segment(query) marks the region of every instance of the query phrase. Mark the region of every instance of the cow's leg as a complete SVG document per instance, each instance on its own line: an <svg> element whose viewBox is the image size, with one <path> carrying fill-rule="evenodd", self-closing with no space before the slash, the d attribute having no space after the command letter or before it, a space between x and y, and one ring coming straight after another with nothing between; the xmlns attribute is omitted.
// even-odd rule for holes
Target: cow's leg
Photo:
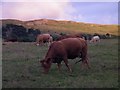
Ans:
<svg viewBox="0 0 120 90"><path fill-rule="evenodd" d="M37 40L35 43L36 46L39 46L39 42Z"/></svg>
<svg viewBox="0 0 120 90"><path fill-rule="evenodd" d="M98 39L98 42L100 42L100 39Z"/></svg>
<svg viewBox="0 0 120 90"><path fill-rule="evenodd" d="M42 43L41 39L38 43L38 45L39 47Z"/></svg>
<svg viewBox="0 0 120 90"><path fill-rule="evenodd" d="M41 41L41 46L44 46L45 42L44 44L44 41Z"/></svg>
<svg viewBox="0 0 120 90"><path fill-rule="evenodd" d="M57 63L58 69L60 72L61 70L61 63Z"/></svg>
<svg viewBox="0 0 120 90"><path fill-rule="evenodd" d="M82 61L85 66L86 64L89 69L90 67L88 61L87 50L86 46L85 48L82 49L81 55Z"/></svg>
<svg viewBox="0 0 120 90"><path fill-rule="evenodd" d="M83 64L86 65L87 65L87 66L90 70L90 66L88 62L88 58L87 57L84 61L83 59Z"/></svg>
<svg viewBox="0 0 120 90"><path fill-rule="evenodd" d="M48 45L49 48L50 44L50 42L49 40L47 45Z"/></svg>
<svg viewBox="0 0 120 90"><path fill-rule="evenodd" d="M48 42L45 42L44 45L47 46L48 44Z"/></svg>
<svg viewBox="0 0 120 90"><path fill-rule="evenodd" d="M72 72L72 71L68 63L68 62L67 58L63 58L65 59L63 60L69 71Z"/></svg>
<svg viewBox="0 0 120 90"><path fill-rule="evenodd" d="M48 46L50 46L50 37L48 40Z"/></svg>

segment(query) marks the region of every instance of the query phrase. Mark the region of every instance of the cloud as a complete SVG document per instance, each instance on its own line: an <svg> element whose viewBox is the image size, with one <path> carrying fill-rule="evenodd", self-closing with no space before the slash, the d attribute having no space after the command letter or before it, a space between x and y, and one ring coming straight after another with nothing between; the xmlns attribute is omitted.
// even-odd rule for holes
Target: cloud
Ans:
<svg viewBox="0 0 120 90"><path fill-rule="evenodd" d="M60 2L60 0L56 0L54 3L53 0L50 0L53 2L28 2L28 0L24 0L27 2L4 2L2 6L3 8L2 10L4 11L2 12L3 14L2 18L9 18L20 19L24 20L37 19L42 18L57 19L67 19L71 20L72 18L71 14L77 11L72 7L72 6L68 0L64 0L67 2Z"/></svg>
<svg viewBox="0 0 120 90"><path fill-rule="evenodd" d="M14 2L8 2L6 1L8 0L3 0L7 2L5 2L0 3L0 8L2 5L2 17L0 16L1 19L12 19L27 20L31 20L45 18L49 19L62 20L69 20L81 22L95 23L102 24L107 24L118 23L117 16L118 9L116 5L118 4L116 3L100 3L92 2L94 3L78 2L70 2L70 0L64 0L64 3L63 0L43 0L45 1L41 0L41 2L38 1L40 0L34 0L36 1L30 0L11 0Z"/></svg>

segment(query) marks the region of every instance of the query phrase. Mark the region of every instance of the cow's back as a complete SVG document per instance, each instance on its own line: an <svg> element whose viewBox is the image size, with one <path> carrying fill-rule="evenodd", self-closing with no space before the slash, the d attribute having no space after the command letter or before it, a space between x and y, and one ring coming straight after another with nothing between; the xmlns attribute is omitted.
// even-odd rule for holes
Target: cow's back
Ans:
<svg viewBox="0 0 120 90"><path fill-rule="evenodd" d="M41 36L45 39L49 39L50 37L50 35L48 34L44 34Z"/></svg>
<svg viewBox="0 0 120 90"><path fill-rule="evenodd" d="M84 40L80 38L67 38L69 39L64 39L60 41L63 42L64 45L66 49L70 49L71 48L76 49L77 48L81 48L83 43L84 43L85 40Z"/></svg>
<svg viewBox="0 0 120 90"><path fill-rule="evenodd" d="M41 43L49 42L50 36L51 38L50 34L39 34L37 37L36 41L36 45L39 45Z"/></svg>
<svg viewBox="0 0 120 90"><path fill-rule="evenodd" d="M94 36L93 39L100 39L100 37L98 36Z"/></svg>
<svg viewBox="0 0 120 90"><path fill-rule="evenodd" d="M71 59L72 59L78 56L80 53L85 44L85 40L78 38L66 38L68 39L64 39L57 42L59 42L58 48L59 46L63 48L64 48L64 52L66 52L68 58ZM59 52L62 50L61 54L63 51L62 49L59 49Z"/></svg>
<svg viewBox="0 0 120 90"><path fill-rule="evenodd" d="M68 38L77 38L77 36L75 35L65 35L63 36L62 36L58 39L60 40Z"/></svg>

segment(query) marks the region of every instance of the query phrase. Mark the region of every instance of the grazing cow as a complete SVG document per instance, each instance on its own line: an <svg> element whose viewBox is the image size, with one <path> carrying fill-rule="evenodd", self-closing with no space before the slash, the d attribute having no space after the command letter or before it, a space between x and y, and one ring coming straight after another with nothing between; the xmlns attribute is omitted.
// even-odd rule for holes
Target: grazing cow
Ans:
<svg viewBox="0 0 120 90"><path fill-rule="evenodd" d="M64 35L59 38L58 40L60 40L68 38L77 38L77 36L73 35L71 35L67 34L69 35Z"/></svg>
<svg viewBox="0 0 120 90"><path fill-rule="evenodd" d="M81 33L76 33L74 36L81 38L83 37L83 34Z"/></svg>
<svg viewBox="0 0 120 90"><path fill-rule="evenodd" d="M68 38L81 38L85 39L85 37L80 33L76 33L78 34L69 34L61 36L58 40L60 40Z"/></svg>
<svg viewBox="0 0 120 90"><path fill-rule="evenodd" d="M111 34L107 33L106 32L106 37L109 38L111 37Z"/></svg>
<svg viewBox="0 0 120 90"><path fill-rule="evenodd" d="M88 63L87 50L87 43L84 39L80 38L66 38L68 39L64 39L59 41L54 41L50 46L46 55L44 59L40 61L42 65L43 69L44 67L44 72L47 73L48 73L48 72L50 68L52 63L57 63L59 71L60 69L62 60L63 62L64 60L64 62L70 72L71 70L71 69L68 63L68 59L76 59L74 58L78 57L82 59L75 63L77 63L81 61L85 64L90 68Z"/></svg>
<svg viewBox="0 0 120 90"><path fill-rule="evenodd" d="M100 42L100 37L98 36L93 36L91 40L89 41L95 43L97 42Z"/></svg>
<svg viewBox="0 0 120 90"><path fill-rule="evenodd" d="M43 43L49 42L48 43L50 44L52 41L52 36L51 38L50 34L39 34L37 37L36 44L37 46Z"/></svg>
<svg viewBox="0 0 120 90"><path fill-rule="evenodd" d="M58 40L60 40L68 38L82 38L82 34L80 33L76 33L78 34L68 34L60 37Z"/></svg>

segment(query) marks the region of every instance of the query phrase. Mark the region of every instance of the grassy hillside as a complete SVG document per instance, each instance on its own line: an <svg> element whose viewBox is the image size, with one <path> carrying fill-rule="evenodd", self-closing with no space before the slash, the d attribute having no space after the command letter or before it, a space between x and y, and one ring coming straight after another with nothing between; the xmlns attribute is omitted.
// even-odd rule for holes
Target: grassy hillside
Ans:
<svg viewBox="0 0 120 90"><path fill-rule="evenodd" d="M109 33L113 35L117 35L118 37L118 25L103 25L97 24L83 23L79 22L67 21L60 21L45 19L34 20L28 21L24 21L9 19L5 19L7 20L0 20L2 21L2 25L11 24L21 25L27 28L39 29L40 30L45 31L56 32L60 32L75 33L80 32L92 34L96 33L103 34Z"/></svg>

